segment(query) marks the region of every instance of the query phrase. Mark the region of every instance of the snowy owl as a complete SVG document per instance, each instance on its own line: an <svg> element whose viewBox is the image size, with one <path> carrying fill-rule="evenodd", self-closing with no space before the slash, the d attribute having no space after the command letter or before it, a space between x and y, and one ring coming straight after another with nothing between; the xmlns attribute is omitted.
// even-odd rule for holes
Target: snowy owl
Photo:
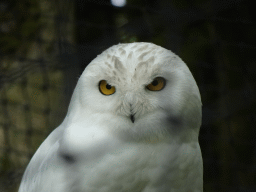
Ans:
<svg viewBox="0 0 256 192"><path fill-rule="evenodd" d="M135 43L119 44L111 47L95 58L86 68L79 79L71 100L67 114L62 124L54 130L42 144L31 160L23 176L19 192L203 192L203 168L201 152L198 140L199 131L201 124L201 99L198 87L190 71L184 62L172 52L154 44L141 42Z"/></svg>

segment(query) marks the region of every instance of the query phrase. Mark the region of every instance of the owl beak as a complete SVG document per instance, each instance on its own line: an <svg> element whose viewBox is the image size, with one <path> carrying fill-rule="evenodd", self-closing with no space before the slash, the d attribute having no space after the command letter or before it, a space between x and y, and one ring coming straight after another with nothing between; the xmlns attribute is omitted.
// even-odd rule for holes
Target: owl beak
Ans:
<svg viewBox="0 0 256 192"><path fill-rule="evenodd" d="M130 118L133 124L135 121L135 119L133 113L132 115L131 113Z"/></svg>

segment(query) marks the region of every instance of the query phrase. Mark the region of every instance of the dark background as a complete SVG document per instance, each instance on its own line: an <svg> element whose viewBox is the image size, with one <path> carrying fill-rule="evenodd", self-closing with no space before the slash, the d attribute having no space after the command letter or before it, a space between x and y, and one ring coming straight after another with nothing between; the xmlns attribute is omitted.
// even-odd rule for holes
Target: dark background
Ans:
<svg viewBox="0 0 256 192"><path fill-rule="evenodd" d="M55 127L59 125L65 116L70 98L79 76L90 61L107 48L121 42L152 42L171 50L180 56L187 64L196 79L201 93L203 105L203 120L199 138L204 162L204 192L218 191L247 192L256 192L256 88L256 26L253 17L255 10L254 1L244 0L198 0L194 1L186 0L127 0L126 5L122 7L113 6L109 0L54 0L0 0L0 191L16 191L25 167L40 144Z"/></svg>

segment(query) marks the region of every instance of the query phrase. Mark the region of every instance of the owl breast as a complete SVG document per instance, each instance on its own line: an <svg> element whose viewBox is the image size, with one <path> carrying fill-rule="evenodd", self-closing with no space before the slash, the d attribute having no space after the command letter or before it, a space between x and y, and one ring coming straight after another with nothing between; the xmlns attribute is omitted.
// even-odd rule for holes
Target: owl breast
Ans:
<svg viewBox="0 0 256 192"><path fill-rule="evenodd" d="M132 144L130 143L108 153L94 161L80 166L82 168L77 172L77 176L82 179L79 180L80 189L87 192L100 191L112 192L115 191L132 191L137 192L157 191L166 192L173 188L177 189L180 191L186 190L188 185L185 183L192 178L196 182L191 183L189 189L193 188L193 185L198 186L196 178L200 178L200 175L187 175L191 170L191 166L193 166L198 170L202 169L200 165L201 160L199 155L200 153L200 149L196 147L193 151L192 155L187 153L188 149L191 153L193 147L188 147L187 145L179 146L175 149L167 144L162 143L156 144ZM183 155L179 156L175 155L180 151L184 151ZM176 168L180 163L184 163L180 167Z"/></svg>

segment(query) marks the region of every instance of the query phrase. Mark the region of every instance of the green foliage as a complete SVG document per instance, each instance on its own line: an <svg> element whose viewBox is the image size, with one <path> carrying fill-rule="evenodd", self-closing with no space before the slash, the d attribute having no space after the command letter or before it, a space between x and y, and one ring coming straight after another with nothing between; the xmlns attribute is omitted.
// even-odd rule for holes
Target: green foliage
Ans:
<svg viewBox="0 0 256 192"><path fill-rule="evenodd" d="M6 3L7 7L0 13L0 49L2 54L6 55L15 53L18 51L22 51L24 54L27 51L29 43L27 43L29 40L34 38L39 34L37 33L40 29L40 23L39 19L40 13L39 1L33 0L11 0Z"/></svg>

